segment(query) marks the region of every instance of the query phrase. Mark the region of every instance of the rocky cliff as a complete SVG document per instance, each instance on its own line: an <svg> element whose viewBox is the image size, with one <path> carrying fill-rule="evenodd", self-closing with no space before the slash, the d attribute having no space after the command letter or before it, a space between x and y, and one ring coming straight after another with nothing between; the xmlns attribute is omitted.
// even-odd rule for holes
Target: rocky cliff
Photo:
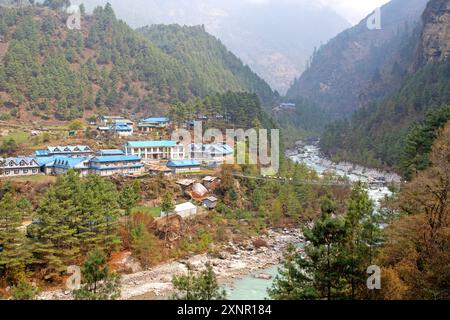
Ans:
<svg viewBox="0 0 450 320"><path fill-rule="evenodd" d="M434 0L429 2L426 9L423 14L422 18L423 22L423 29L421 35L421 41L419 45L418 55L418 67L431 62L438 62L447 58L450 53L450 0Z"/></svg>

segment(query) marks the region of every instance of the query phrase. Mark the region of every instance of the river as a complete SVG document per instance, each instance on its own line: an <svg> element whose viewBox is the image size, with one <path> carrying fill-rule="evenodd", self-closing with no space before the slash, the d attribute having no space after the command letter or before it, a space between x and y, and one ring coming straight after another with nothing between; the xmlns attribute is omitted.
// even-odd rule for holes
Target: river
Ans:
<svg viewBox="0 0 450 320"><path fill-rule="evenodd" d="M346 177L353 182L361 181L366 182L369 186L369 195L374 202L375 206L379 208L379 202L387 196L391 195L388 185L393 182L398 183L402 180L398 175L391 173L368 168L344 162L340 163L335 163L321 156L320 148L317 145L305 144L299 140L294 149L287 151L287 156L292 160L299 163L303 163L321 174L327 171L334 171L338 176ZM268 299L267 292L267 288L271 287L274 278L277 274L278 266L275 266L268 269L259 271L237 280L233 284L226 287L227 293L227 298L231 300L261 300ZM269 274L273 277L271 280L265 280L254 277L260 273Z"/></svg>

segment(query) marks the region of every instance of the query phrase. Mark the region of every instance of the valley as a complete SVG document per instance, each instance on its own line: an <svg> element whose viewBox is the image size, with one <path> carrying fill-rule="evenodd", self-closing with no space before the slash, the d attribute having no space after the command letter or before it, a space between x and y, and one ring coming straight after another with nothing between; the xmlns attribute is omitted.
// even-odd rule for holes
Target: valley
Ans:
<svg viewBox="0 0 450 320"><path fill-rule="evenodd" d="M370 29L367 19L378 19L367 4L367 16L352 27L327 0L314 3L310 0L252 1L138 1L129 6L117 1L90 0L72 5L69 0L13 1L0 1L0 300L167 300L190 301L213 300L328 300L448 300L450 272L450 94L450 0L390 0L380 8L380 28ZM70 19L78 19L79 25L69 25Z"/></svg>

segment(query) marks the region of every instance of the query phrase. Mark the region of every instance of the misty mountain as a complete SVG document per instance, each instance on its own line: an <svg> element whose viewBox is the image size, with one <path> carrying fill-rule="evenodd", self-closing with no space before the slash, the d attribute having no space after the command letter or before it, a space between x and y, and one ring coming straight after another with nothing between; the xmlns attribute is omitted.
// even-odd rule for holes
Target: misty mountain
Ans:
<svg viewBox="0 0 450 320"><path fill-rule="evenodd" d="M109 0L118 16L134 27L139 27L151 24L168 24L205 25L206 30L220 39L224 44L270 84L273 88L285 93L294 79L303 71L309 58L315 49L349 26L349 22L327 7L317 4L313 1L299 0L294 2L286 0L276 1L269 1L257 4L256 1L242 0L135 0L131 1L115 0ZM89 11L99 4L104 4L108 0L83 0Z"/></svg>
<svg viewBox="0 0 450 320"><path fill-rule="evenodd" d="M350 116L353 111L375 100L380 100L399 86L403 77L407 74L414 56L416 42L413 38L418 36L417 31L420 27L420 18L428 0L393 0L381 8L381 30L370 30L367 26L367 17L356 26L343 32L323 46L315 53L310 67L295 82L286 95L290 98L303 97L327 109L337 116Z"/></svg>
<svg viewBox="0 0 450 320"><path fill-rule="evenodd" d="M385 166L396 169L407 178L414 176L416 172L427 168L430 163L428 156L432 145L440 130L450 119L450 0L431 0L423 13L419 30L411 39L414 44L411 53L410 68L404 79L397 84L399 88L378 103L372 103L354 113L350 121L339 121L330 125L322 136L321 145L322 149L327 155L374 166Z"/></svg>

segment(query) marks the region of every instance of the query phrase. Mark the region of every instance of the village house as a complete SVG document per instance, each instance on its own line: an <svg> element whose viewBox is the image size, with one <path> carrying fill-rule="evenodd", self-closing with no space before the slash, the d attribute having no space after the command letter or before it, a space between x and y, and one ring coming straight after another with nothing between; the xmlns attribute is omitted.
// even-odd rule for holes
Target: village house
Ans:
<svg viewBox="0 0 450 320"><path fill-rule="evenodd" d="M86 176L89 174L94 174L102 176L109 176L117 174L123 174L132 175L142 173L144 170L144 166L141 162L141 159L137 156L116 155L114 156L78 157L56 157L52 159L46 159L49 161L42 161L40 164L46 174L60 175L65 174L70 170L74 170L81 176Z"/></svg>
<svg viewBox="0 0 450 320"><path fill-rule="evenodd" d="M116 134L120 136L129 136L133 135L134 130L132 125L129 124L124 122L116 122L109 127L109 131Z"/></svg>
<svg viewBox="0 0 450 320"><path fill-rule="evenodd" d="M89 162L90 158L86 157L67 157L64 156L60 157L56 157L53 163L47 165L46 171L52 174L57 175L68 174L69 170L73 170L83 177L89 175Z"/></svg>
<svg viewBox="0 0 450 320"><path fill-rule="evenodd" d="M187 145L187 153L190 157L192 159L208 165L217 165L222 164L225 162L233 163L234 149L228 145L224 144L216 143L218 144L191 144Z"/></svg>
<svg viewBox="0 0 450 320"><path fill-rule="evenodd" d="M40 166L36 158L28 157L12 157L10 158L0 158L0 177L25 176L38 174L40 171Z"/></svg>
<svg viewBox="0 0 450 320"><path fill-rule="evenodd" d="M168 176L172 174L172 170L166 166L152 165L147 168L147 169L149 173L153 175L157 175L161 174L165 176Z"/></svg>
<svg viewBox="0 0 450 320"><path fill-rule="evenodd" d="M39 150L35 152L35 156L38 157L65 156L78 157L84 157L93 155L94 151L88 146L84 145L77 146L50 146L43 150Z"/></svg>
<svg viewBox="0 0 450 320"><path fill-rule="evenodd" d="M197 214L197 208L194 204L190 202L180 204L176 205L173 214L177 214L183 218L187 218L193 216ZM165 217L168 215L164 212L162 210L160 215L161 217Z"/></svg>
<svg viewBox="0 0 450 320"><path fill-rule="evenodd" d="M213 189L218 186L219 180L220 182L219 178L211 176L207 176L202 179L202 181L203 185L208 189L210 190Z"/></svg>
<svg viewBox="0 0 450 320"><path fill-rule="evenodd" d="M141 157L145 162L157 162L162 161L184 159L184 149L183 145L179 145L176 141L129 141L125 146L125 150L127 155L137 155Z"/></svg>
<svg viewBox="0 0 450 320"><path fill-rule="evenodd" d="M106 127L118 121L121 122L127 122L127 118L126 120L123 116L101 116L100 119L101 122L104 127Z"/></svg>
<svg viewBox="0 0 450 320"><path fill-rule="evenodd" d="M218 201L217 197L211 196L202 201L204 207L210 210L212 210L216 208Z"/></svg>
<svg viewBox="0 0 450 320"><path fill-rule="evenodd" d="M102 133L107 133L116 134L120 136L129 136L133 135L134 131L133 125L129 123L125 122L120 122L118 121L108 126L101 126L96 129Z"/></svg>
<svg viewBox="0 0 450 320"><path fill-rule="evenodd" d="M199 162L195 160L172 160L167 163L167 167L171 169L174 174L192 173L201 171L201 166Z"/></svg>
<svg viewBox="0 0 450 320"><path fill-rule="evenodd" d="M53 168L55 160L59 157L55 156L49 156L47 157L38 157L36 158L38 163L39 163L40 169L44 174L49 175L53 174Z"/></svg>
<svg viewBox="0 0 450 320"><path fill-rule="evenodd" d="M195 182L195 180L191 179L182 179L175 182L177 183L177 184L184 188L188 188L192 186Z"/></svg>
<svg viewBox="0 0 450 320"><path fill-rule="evenodd" d="M102 176L108 176L118 174L125 174L132 175L142 173L144 170L144 164L141 163L141 158L136 155L120 155L118 156L99 156L92 158L89 162L89 169L90 173Z"/></svg>
<svg viewBox="0 0 450 320"><path fill-rule="evenodd" d="M170 122L168 118L164 117L160 117L156 118L152 118L142 119L138 124L138 131L142 133L152 132L159 131L163 131L167 129L169 125Z"/></svg>

